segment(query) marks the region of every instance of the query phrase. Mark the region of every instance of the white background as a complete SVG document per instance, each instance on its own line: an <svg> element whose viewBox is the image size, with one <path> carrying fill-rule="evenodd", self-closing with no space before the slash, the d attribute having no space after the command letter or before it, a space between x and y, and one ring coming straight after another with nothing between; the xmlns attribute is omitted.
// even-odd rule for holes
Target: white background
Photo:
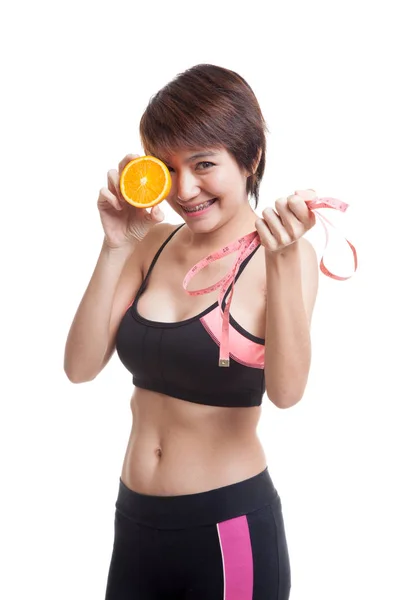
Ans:
<svg viewBox="0 0 400 600"><path fill-rule="evenodd" d="M371 2L304 0L300 2L135 2L64 2L17 2L1 11L2 94L1 123L1 428L0 597L5 599L96 600L103 599L113 540L114 503L130 426L131 377L115 357L94 382L73 386L63 373L63 352L68 329L97 260L103 235L96 206L99 189L106 184L106 173L128 153L141 153L137 125L150 97L177 74L195 64L208 62L236 70L250 83L258 98L269 128L267 162L258 212L297 189L314 188L320 196L334 196L351 205L346 213L322 211L356 246L360 265L354 277L342 283L322 276L312 327L313 359L308 386L302 401L290 410L280 411L265 398L259 433L267 454L271 474L282 499L292 566L292 600L400 599L400 585L396 574L399 562L398 422L399 325L398 314L399 132L398 58L400 51L394 1ZM333 236L326 264L340 274L352 274L351 250L341 238ZM318 223L308 235L320 257L324 247L324 228ZM167 219L178 222L165 205Z"/></svg>

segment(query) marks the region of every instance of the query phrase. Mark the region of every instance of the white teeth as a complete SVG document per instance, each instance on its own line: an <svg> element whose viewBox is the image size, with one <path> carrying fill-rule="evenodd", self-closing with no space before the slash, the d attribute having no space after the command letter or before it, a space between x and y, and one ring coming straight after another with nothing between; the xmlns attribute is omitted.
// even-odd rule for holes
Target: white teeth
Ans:
<svg viewBox="0 0 400 600"><path fill-rule="evenodd" d="M212 203L214 202L214 198L213 200L208 201L199 205L195 207L190 209L189 208L185 208L183 209L187 212L196 212L201 210L207 207Z"/></svg>

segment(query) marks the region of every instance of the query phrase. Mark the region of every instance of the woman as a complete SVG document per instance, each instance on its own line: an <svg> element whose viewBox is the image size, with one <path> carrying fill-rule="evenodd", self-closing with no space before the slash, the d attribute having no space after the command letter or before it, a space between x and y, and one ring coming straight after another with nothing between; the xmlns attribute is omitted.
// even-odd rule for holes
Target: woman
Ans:
<svg viewBox="0 0 400 600"><path fill-rule="evenodd" d="M256 431L264 392L278 408L287 408L298 402L304 393L310 366L310 323L318 286L318 266L314 248L301 236L316 223L304 200L316 197L313 190L278 199L274 209L265 209L260 219L249 204L249 195L258 200L259 185L264 171L267 129L256 98L247 83L234 72L213 65L198 65L182 73L151 99L139 126L145 154L156 156L168 165L173 183L167 201L182 219L183 225L166 224L159 205L149 212L129 206L120 195L119 178L123 168L134 156L129 154L108 176L108 187L100 191L98 207L105 234L97 265L73 321L66 344L65 371L72 383L93 380L108 362L115 349L132 376L135 388L131 401L133 423L120 478L115 517L115 537L105 600L143 599L228 600L288 599L290 591L290 566L280 499L269 474L265 455ZM227 310L229 288L220 307L217 289L207 294L189 295L181 283L191 268L205 257L256 230L262 242L245 258L235 276L229 321L229 361L220 360L222 310ZM233 267L238 254L230 253L199 271L189 290L206 288L220 279Z"/></svg>

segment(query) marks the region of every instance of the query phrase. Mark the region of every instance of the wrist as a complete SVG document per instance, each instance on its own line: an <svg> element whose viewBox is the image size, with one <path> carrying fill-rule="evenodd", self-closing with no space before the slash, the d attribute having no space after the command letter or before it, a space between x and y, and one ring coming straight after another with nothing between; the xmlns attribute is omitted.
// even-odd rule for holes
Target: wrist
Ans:
<svg viewBox="0 0 400 600"><path fill-rule="evenodd" d="M296 241L275 251L271 251L265 248L265 256L268 261L274 261L279 260L282 258L293 256L297 255L299 251L299 243L297 239Z"/></svg>
<svg viewBox="0 0 400 600"><path fill-rule="evenodd" d="M136 242L127 242L117 246L115 246L108 242L106 238L103 239L102 250L103 252L109 255L116 256L130 256L135 249L138 243Z"/></svg>

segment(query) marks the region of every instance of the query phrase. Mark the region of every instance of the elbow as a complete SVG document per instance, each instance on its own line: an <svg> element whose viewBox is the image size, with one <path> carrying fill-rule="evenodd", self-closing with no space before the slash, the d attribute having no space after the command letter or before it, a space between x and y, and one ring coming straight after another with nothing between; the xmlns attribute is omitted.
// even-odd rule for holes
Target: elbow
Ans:
<svg viewBox="0 0 400 600"><path fill-rule="evenodd" d="M278 396L271 396L267 393L268 397L275 406L280 409L287 409L292 407L298 403L302 399L303 395L291 396L284 396L286 395Z"/></svg>
<svg viewBox="0 0 400 600"><path fill-rule="evenodd" d="M276 389L272 389L267 386L266 389L266 393L269 399L277 408L282 409L287 409L292 407L298 403L303 397L304 393L304 389L290 390Z"/></svg>
<svg viewBox="0 0 400 600"><path fill-rule="evenodd" d="M70 372L65 369L64 370L64 371L67 377L70 382L75 384L84 383L95 380L95 376L93 377L82 376L84 375Z"/></svg>
<svg viewBox="0 0 400 600"><path fill-rule="evenodd" d="M277 408L284 409L290 408L300 402L304 395L308 379L309 370L308 368L297 376L293 374L290 378L286 377L276 378L270 376L270 373L265 373L265 379L266 393L269 399Z"/></svg>
<svg viewBox="0 0 400 600"><path fill-rule="evenodd" d="M74 369L69 365L65 361L64 366L64 372L70 382L76 384L85 383L91 381L95 379L98 373L91 374L83 372L83 371L78 369Z"/></svg>

